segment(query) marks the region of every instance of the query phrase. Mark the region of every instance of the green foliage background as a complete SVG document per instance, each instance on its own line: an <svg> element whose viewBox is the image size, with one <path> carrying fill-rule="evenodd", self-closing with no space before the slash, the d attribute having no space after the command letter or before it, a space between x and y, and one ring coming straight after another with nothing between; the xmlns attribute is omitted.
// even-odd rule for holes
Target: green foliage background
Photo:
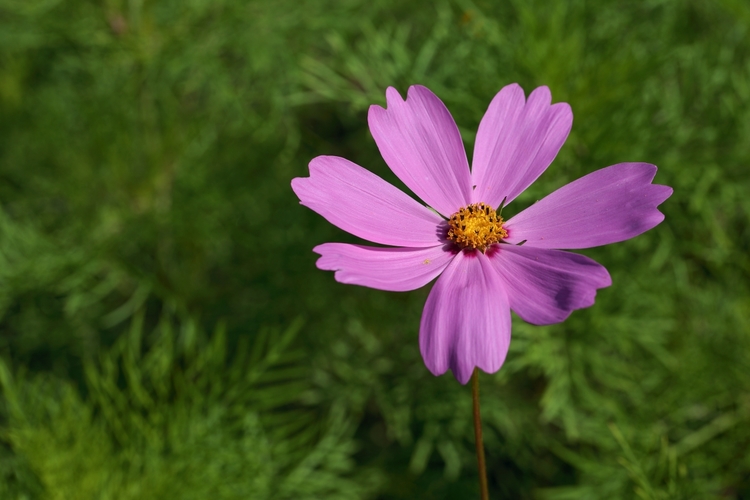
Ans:
<svg viewBox="0 0 750 500"><path fill-rule="evenodd" d="M507 83L550 86L554 100L571 103L576 119L570 137L548 172L506 210L512 214L562 185L598 168L624 161L649 161L660 167L656 182L673 186L676 193L662 206L667 221L634 240L584 252L608 267L615 283L562 325L534 327L514 318L512 348L500 373L482 376L482 404L492 497L514 499L749 499L750 487L750 4L744 0L627 1L457 0L0 0L0 499L460 499L477 497L469 390L449 376L433 378L420 360L417 343L419 316L429 288L401 295L342 285L314 267L313 245L328 241L356 241L298 204L289 184L316 154L343 155L397 184L380 157L366 126L367 106L384 103L385 87L424 83L451 109L470 152L477 126L492 96Z"/></svg>

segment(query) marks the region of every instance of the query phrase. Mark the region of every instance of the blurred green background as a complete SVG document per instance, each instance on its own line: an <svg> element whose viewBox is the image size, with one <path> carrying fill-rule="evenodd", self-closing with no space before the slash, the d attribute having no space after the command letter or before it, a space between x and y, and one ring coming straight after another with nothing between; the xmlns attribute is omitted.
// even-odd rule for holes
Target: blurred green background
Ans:
<svg viewBox="0 0 750 500"><path fill-rule="evenodd" d="M583 252L609 268L615 284L599 292L595 305L552 327L532 327L514 317L512 348L500 373L482 376L482 406L491 498L559 500L614 499L750 499L750 7L746 0L549 1L537 0L0 0L0 499L477 499L470 390L447 375L436 379L423 367L417 341L419 318L429 287L411 293L390 293L337 284L332 273L317 271L312 246L327 241L357 241L298 204L289 180L307 174L307 161L321 154L341 155L400 185L384 164L366 127L369 104L384 104L385 87L425 84L440 96L454 115L470 153L479 121L493 95L507 83L550 86L554 101L570 102L575 116L572 133L548 172L505 211L509 216L558 187L598 168L629 160L658 164L657 183L672 185L676 192L662 207L667 221L635 240Z"/></svg>

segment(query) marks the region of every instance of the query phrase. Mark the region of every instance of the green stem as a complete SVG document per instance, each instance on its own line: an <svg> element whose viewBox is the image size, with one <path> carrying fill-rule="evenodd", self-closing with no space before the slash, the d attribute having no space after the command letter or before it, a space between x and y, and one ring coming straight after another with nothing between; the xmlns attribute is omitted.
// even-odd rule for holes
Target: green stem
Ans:
<svg viewBox="0 0 750 500"><path fill-rule="evenodd" d="M485 458L482 433L479 396L479 391L478 368L475 368L472 377L473 418L474 420L475 440L477 457L481 500L489 500L488 487L486 472Z"/></svg>

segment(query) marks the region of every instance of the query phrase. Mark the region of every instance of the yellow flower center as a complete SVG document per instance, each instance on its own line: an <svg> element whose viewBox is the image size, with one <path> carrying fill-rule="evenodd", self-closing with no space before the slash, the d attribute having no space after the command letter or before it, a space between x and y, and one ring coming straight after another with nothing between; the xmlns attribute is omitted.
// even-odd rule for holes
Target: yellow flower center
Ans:
<svg viewBox="0 0 750 500"><path fill-rule="evenodd" d="M449 222L448 239L453 242L461 248L467 248L478 249L483 252L491 245L507 237L507 232L503 227L503 219L497 215L494 209L485 203L475 203L462 208L450 217Z"/></svg>

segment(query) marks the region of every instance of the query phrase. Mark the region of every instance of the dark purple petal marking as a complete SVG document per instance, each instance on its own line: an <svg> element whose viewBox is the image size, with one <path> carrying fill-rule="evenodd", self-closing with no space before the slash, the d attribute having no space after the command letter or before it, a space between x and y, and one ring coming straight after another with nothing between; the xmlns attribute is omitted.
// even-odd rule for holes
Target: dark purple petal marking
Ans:
<svg viewBox="0 0 750 500"><path fill-rule="evenodd" d="M553 324L564 321L574 310L588 307L594 304L597 289L603 288L611 285L611 279L606 269L595 261L585 256L569 252L512 245L495 245L492 252L488 252L489 261L498 273L506 288L511 309L527 322L539 325Z"/></svg>

